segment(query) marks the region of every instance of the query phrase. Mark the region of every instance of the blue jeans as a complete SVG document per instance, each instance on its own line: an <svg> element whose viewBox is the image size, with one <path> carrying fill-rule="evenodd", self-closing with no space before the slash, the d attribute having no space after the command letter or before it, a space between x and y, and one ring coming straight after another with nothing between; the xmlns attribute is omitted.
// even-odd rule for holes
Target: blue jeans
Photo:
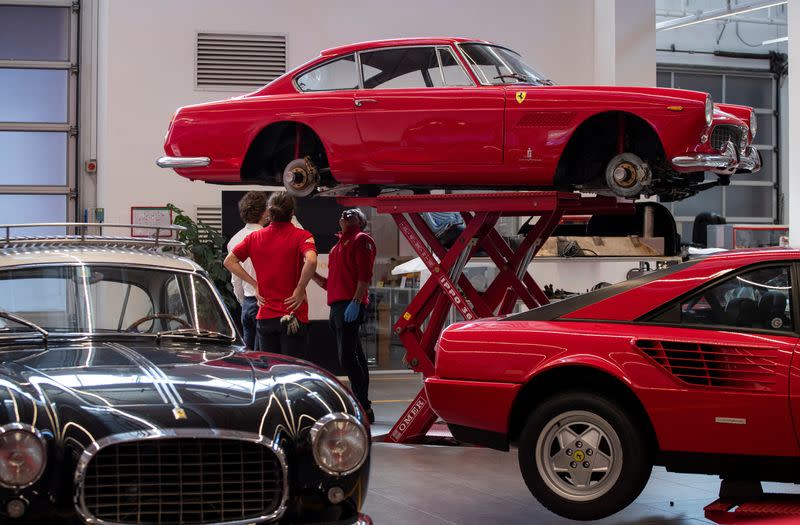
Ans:
<svg viewBox="0 0 800 525"><path fill-rule="evenodd" d="M257 343L256 316L259 308L255 297L248 297L246 296L242 305L241 323L242 323L243 338L246 348L253 350L257 350Z"/></svg>

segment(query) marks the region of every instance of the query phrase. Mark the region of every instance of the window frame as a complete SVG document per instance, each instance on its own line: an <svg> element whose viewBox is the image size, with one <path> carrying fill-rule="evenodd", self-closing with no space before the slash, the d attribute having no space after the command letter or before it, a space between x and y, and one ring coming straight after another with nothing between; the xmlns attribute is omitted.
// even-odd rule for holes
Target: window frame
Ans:
<svg viewBox="0 0 800 525"><path fill-rule="evenodd" d="M359 89L372 92L377 91L406 90L416 90L421 89L425 90L438 88L437 86L393 88L385 88L381 89L373 88L367 88L363 85L365 80L361 58L361 54L394 50L401 49L431 48L435 54L440 73L440 76L443 80L443 72L441 69L441 62L438 51L439 44L417 44L415 45L387 46L361 50L357 52L358 58L359 85ZM448 86L438 86L440 88Z"/></svg>
<svg viewBox="0 0 800 525"><path fill-rule="evenodd" d="M797 284L800 277L800 268L797 261L790 259L785 260L754 263L740 267L689 291L654 309L634 320L637 325L687 329L774 335L786 337L800 337L800 313L797 305L800 298L800 291ZM686 323L673 323L653 320L676 306L679 308L684 301L701 294L723 282L752 271L766 269L774 267L788 267L791 281L791 291L790 296L792 311L792 330L781 330L723 325L692 324Z"/></svg>

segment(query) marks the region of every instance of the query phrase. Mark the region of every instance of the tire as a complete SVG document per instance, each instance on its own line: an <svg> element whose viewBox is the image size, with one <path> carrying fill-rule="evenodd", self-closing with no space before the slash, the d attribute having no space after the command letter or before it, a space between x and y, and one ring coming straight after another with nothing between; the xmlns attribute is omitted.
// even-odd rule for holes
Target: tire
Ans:
<svg viewBox="0 0 800 525"><path fill-rule="evenodd" d="M647 448L645 437L636 421L629 416L620 405L608 399L586 392L570 392L556 395L544 401L530 415L519 439L519 462L522 475L530 492L546 508L563 517L576 520L591 520L604 518L623 509L636 499L648 481L652 468L652 455Z"/></svg>

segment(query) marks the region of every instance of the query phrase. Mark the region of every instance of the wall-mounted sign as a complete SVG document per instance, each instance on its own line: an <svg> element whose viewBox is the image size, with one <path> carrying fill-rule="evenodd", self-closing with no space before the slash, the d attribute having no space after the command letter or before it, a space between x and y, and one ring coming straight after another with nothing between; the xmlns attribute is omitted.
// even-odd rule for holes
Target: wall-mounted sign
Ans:
<svg viewBox="0 0 800 525"><path fill-rule="evenodd" d="M165 207L139 206L133 206L131 209L131 224L135 226L168 226L172 225L172 211ZM147 228L139 228L133 227L131 230L131 237L155 237L157 231ZM171 238L174 232L170 230L159 231L159 238Z"/></svg>

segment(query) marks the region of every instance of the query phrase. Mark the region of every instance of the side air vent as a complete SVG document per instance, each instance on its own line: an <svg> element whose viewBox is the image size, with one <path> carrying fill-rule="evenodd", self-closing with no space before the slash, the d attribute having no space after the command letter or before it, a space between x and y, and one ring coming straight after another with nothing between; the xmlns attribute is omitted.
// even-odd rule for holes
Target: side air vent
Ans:
<svg viewBox="0 0 800 525"><path fill-rule="evenodd" d="M196 50L196 87L202 89L225 90L238 90L262 86L286 72L286 37L282 35L274 35L210 33L199 33L197 37Z"/></svg>
<svg viewBox="0 0 800 525"><path fill-rule="evenodd" d="M756 391L769 391L775 389L777 368L781 366L777 361L777 350L768 348L728 346L722 345L648 340L640 340L636 342L638 348L676 378L687 384L728 389Z"/></svg>
<svg viewBox="0 0 800 525"><path fill-rule="evenodd" d="M540 127L544 126L551 127L566 127L571 123L576 113L566 112L525 112L518 122L516 127Z"/></svg>

